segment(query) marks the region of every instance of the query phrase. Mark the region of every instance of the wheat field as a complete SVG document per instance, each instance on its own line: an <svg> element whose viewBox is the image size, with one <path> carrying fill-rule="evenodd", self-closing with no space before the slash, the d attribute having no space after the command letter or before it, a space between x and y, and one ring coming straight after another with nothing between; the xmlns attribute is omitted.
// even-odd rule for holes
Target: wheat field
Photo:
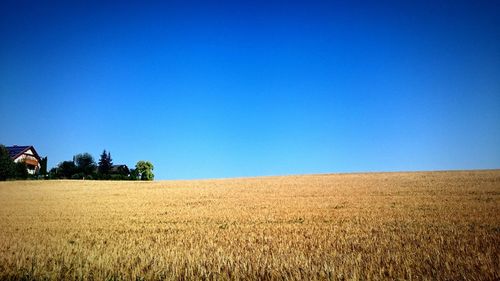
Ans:
<svg viewBox="0 0 500 281"><path fill-rule="evenodd" d="M141 182L97 181L24 181L0 183L0 280L323 280L500 280L500 170L484 171L342 174L206 180Z"/></svg>

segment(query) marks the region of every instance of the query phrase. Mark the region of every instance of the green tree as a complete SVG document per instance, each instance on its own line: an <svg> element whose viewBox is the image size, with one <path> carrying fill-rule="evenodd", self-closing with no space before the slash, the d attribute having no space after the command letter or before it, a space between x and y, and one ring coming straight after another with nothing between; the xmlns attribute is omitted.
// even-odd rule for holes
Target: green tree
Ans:
<svg viewBox="0 0 500 281"><path fill-rule="evenodd" d="M98 163L98 172L100 177L103 178L109 178L110 171L112 167L112 160L110 152L106 153L106 151L105 149L101 155L100 154L100 159Z"/></svg>
<svg viewBox="0 0 500 281"><path fill-rule="evenodd" d="M56 167L54 167L50 169L48 173L48 179L57 179L58 177L58 168Z"/></svg>
<svg viewBox="0 0 500 281"><path fill-rule="evenodd" d="M136 165L136 170L140 175L141 180L146 180L150 181L154 179L154 175L152 172L152 171L154 168L153 164L151 162L147 161L141 161L143 160L139 161L138 161Z"/></svg>
<svg viewBox="0 0 500 281"><path fill-rule="evenodd" d="M39 174L44 177L47 175L47 157L43 157L40 162L40 167Z"/></svg>
<svg viewBox="0 0 500 281"><path fill-rule="evenodd" d="M15 164L15 174L16 179L27 179L29 175L28 172L26 163L24 161L20 161L16 163Z"/></svg>
<svg viewBox="0 0 500 281"><path fill-rule="evenodd" d="M0 146L0 179L1 181L5 181L7 179L16 177L15 176L15 164L11 158L10 159L9 153L5 146L1 145Z"/></svg>
<svg viewBox="0 0 500 281"><path fill-rule="evenodd" d="M94 158L88 153L82 153L74 156L74 163L76 166L77 170L79 173L83 173L84 177L90 175L95 172L96 167L96 163L95 165Z"/></svg>
<svg viewBox="0 0 500 281"><path fill-rule="evenodd" d="M60 163L59 164L56 170L56 175L58 178L62 178L71 179L73 175L77 173L77 168L74 162L72 161L64 161Z"/></svg>

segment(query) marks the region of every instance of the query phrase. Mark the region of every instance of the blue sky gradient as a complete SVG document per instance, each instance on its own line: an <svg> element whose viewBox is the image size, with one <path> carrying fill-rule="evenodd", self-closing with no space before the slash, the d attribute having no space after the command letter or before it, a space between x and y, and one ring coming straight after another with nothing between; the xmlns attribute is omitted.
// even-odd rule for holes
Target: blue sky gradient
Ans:
<svg viewBox="0 0 500 281"><path fill-rule="evenodd" d="M500 6L497 1L293 1L215 1L113 2L93 1L1 1L0 9L0 144L35 145L40 154L48 156L50 168L80 152L91 152L96 158L103 149L110 150L115 164L122 163L132 166L140 159L154 162L156 179L240 177L247 176L342 172L500 168Z"/></svg>

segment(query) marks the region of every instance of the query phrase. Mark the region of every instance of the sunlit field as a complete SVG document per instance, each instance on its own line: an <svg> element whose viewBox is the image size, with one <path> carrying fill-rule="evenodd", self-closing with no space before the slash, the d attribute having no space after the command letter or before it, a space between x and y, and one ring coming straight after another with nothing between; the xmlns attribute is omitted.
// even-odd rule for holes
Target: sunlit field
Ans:
<svg viewBox="0 0 500 281"><path fill-rule="evenodd" d="M440 280L499 280L500 273L500 170L490 171L433 172L316 175L210 180L141 182L77 181L32 181L0 183L0 279L103 280L159 279L176 280L362 280L371 279Z"/></svg>

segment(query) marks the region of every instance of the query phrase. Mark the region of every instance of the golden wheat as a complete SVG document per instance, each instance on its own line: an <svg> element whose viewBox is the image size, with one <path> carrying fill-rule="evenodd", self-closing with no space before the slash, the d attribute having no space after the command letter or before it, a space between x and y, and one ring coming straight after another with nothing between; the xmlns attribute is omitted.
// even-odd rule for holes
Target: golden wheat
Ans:
<svg viewBox="0 0 500 281"><path fill-rule="evenodd" d="M438 280L498 280L500 276L500 170L485 171L350 174L293 176L238 179L146 182L46 181L0 182L0 279L101 280L109 279L184 280L350 280L373 279Z"/></svg>

